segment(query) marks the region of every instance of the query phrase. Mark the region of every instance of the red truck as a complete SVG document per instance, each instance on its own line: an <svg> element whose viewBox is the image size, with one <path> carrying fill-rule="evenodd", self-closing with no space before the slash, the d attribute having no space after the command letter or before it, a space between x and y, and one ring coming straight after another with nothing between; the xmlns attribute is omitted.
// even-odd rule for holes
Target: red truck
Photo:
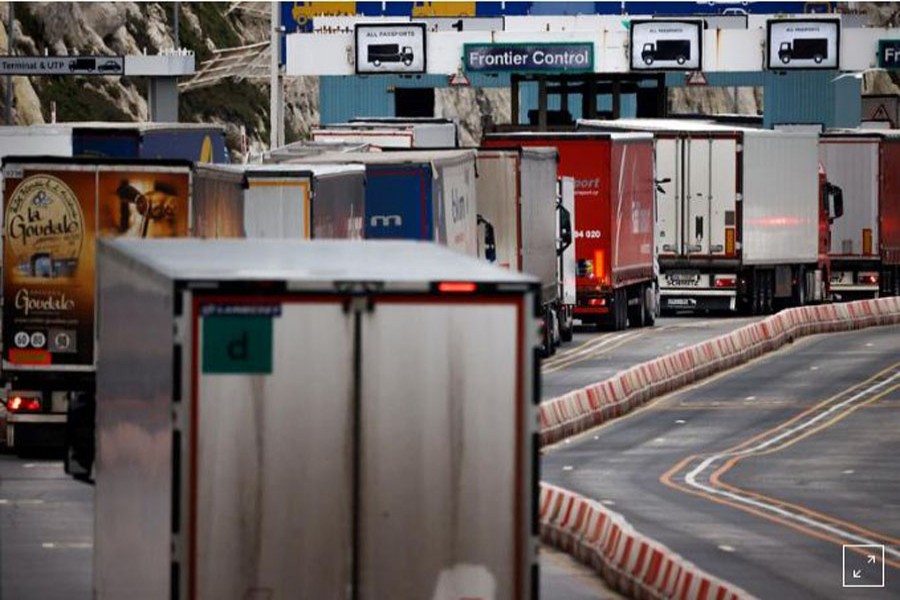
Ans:
<svg viewBox="0 0 900 600"><path fill-rule="evenodd" d="M640 133L544 132L521 132L491 133L485 136L484 147L530 146L555 147L559 154L558 176L575 179L575 249L577 264L575 318L582 322L611 326L616 330L653 324L658 313L657 292L653 255L654 209L654 159L652 135Z"/></svg>

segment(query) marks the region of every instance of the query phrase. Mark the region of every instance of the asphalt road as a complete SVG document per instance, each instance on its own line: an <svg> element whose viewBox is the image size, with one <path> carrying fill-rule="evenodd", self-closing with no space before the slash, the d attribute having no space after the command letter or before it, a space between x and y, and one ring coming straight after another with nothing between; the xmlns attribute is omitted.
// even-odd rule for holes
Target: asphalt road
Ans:
<svg viewBox="0 0 900 600"><path fill-rule="evenodd" d="M0 455L0 600L88 600L91 596L93 541L93 487L74 481L64 474L61 461L36 458L21 459L10 455Z"/></svg>
<svg viewBox="0 0 900 600"><path fill-rule="evenodd" d="M710 572L739 585L760 598L884 598L900 596L900 482L896 459L900 445L900 326L806 338L774 354L670 396L553 450L543 458L543 479L605 502L626 516L638 530L658 540ZM843 557L842 544L885 543L885 588L843 588L846 566L846 584L880 584L882 563L879 549L858 549Z"/></svg>
<svg viewBox="0 0 900 600"><path fill-rule="evenodd" d="M67 478L59 461L37 458L21 459L11 455L0 455L0 600L86 600L92 597L93 488ZM612 332L578 331L574 339L545 364L544 397L548 398L603 379L635 364L731 330L750 321L746 319L711 318L663 318L657 327L616 333ZM542 552L541 598L548 600L585 600L593 598L616 598L591 571L562 554L546 549Z"/></svg>
<svg viewBox="0 0 900 600"><path fill-rule="evenodd" d="M542 372L542 397L546 400L608 378L632 366L729 332L742 326L757 321L760 317L743 318L706 316L661 318L654 327L627 330L620 332L598 331L593 328L577 328L573 341L562 346L555 355L543 361Z"/></svg>

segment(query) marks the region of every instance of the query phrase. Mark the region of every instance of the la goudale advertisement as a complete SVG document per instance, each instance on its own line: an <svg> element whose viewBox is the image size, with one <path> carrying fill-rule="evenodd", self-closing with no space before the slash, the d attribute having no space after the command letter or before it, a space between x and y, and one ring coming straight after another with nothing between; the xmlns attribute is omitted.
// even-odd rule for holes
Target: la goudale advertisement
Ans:
<svg viewBox="0 0 900 600"><path fill-rule="evenodd" d="M189 176L187 172L154 173L121 171L100 171L94 166L80 170L24 171L19 178L6 177L3 291L5 310L3 314L4 359L11 364L89 366L94 363L95 263L97 237L177 237L187 235Z"/></svg>

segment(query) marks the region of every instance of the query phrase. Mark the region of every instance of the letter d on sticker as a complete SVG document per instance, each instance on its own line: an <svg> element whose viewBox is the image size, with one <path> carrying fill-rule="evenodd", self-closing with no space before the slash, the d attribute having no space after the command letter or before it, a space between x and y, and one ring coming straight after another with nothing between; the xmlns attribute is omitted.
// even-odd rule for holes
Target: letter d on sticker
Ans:
<svg viewBox="0 0 900 600"><path fill-rule="evenodd" d="M202 374L272 374L273 357L273 324L271 316L236 316L213 315L202 318Z"/></svg>

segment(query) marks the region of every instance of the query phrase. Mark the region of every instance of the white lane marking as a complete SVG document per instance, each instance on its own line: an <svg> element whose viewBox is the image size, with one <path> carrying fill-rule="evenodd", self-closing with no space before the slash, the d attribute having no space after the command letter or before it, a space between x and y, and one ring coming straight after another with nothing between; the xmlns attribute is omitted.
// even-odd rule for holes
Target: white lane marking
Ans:
<svg viewBox="0 0 900 600"><path fill-rule="evenodd" d="M566 465L564 466L563 467L563 471L571 471L575 468L574 467L570 465Z"/></svg>
<svg viewBox="0 0 900 600"><path fill-rule="evenodd" d="M852 469L848 469L841 472L844 473L842 474L849 475L853 474L856 472Z"/></svg>
<svg viewBox="0 0 900 600"><path fill-rule="evenodd" d="M46 543L42 543L42 547L45 548L54 548L55 546L55 544L51 542L44 542Z"/></svg>
<svg viewBox="0 0 900 600"><path fill-rule="evenodd" d="M601 499L601 504L603 504L609 506L613 506L616 504L615 501L606 499L602 500Z"/></svg>
<svg viewBox="0 0 900 600"><path fill-rule="evenodd" d="M815 371L819 369L819 367L817 366L812 366L811 365L810 370Z"/></svg>
<svg viewBox="0 0 900 600"><path fill-rule="evenodd" d="M874 344L870 342L865 344L866 347L873 347L874 345Z"/></svg>
<svg viewBox="0 0 900 600"><path fill-rule="evenodd" d="M51 468L54 469L61 468L61 463L57 462L46 462L44 463L25 463L21 465L24 469L43 468L47 469Z"/></svg>
<svg viewBox="0 0 900 600"><path fill-rule="evenodd" d="M811 427L836 412L859 399L893 383L900 378L900 371L890 377L866 388L849 398L830 407L826 410L768 440L736 452L725 452L708 457L685 476L685 483L709 494L728 498L736 502L774 513L788 520L796 521L839 537L852 540L861 544L878 545L877 541L807 517L801 514L796 514L777 506L713 487L697 481L697 477L708 469L710 465L724 458L750 454L766 449L786 438ZM900 550L886 545L885 552L900 560Z"/></svg>
<svg viewBox="0 0 900 600"><path fill-rule="evenodd" d="M674 422L677 424L686 424L686 421L682 419L679 419Z"/></svg>
<svg viewBox="0 0 900 600"><path fill-rule="evenodd" d="M666 441L665 438L661 437L653 440L654 443L662 443Z"/></svg>
<svg viewBox="0 0 900 600"><path fill-rule="evenodd" d="M592 438L595 440L600 440L599 435L596 435Z"/></svg>
<svg viewBox="0 0 900 600"><path fill-rule="evenodd" d="M542 363L541 366L542 371L552 369L562 368L578 362L575 359L591 354L603 347L609 345L626 337L634 337L642 332L635 331L633 332L627 332L614 335L604 335L594 340L585 343L563 356L558 356Z"/></svg>
<svg viewBox="0 0 900 600"><path fill-rule="evenodd" d="M718 548L719 549L725 552L733 553L736 549L733 547L729 545L719 545Z"/></svg>
<svg viewBox="0 0 900 600"><path fill-rule="evenodd" d="M756 398L756 396L751 396L753 395L745 397L745 400L750 401L755 400Z"/></svg>

